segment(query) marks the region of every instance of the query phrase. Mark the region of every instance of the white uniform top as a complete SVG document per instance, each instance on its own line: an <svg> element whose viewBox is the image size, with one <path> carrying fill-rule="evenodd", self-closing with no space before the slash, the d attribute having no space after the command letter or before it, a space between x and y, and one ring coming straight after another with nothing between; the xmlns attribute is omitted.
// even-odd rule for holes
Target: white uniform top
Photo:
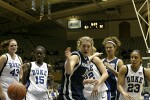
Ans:
<svg viewBox="0 0 150 100"><path fill-rule="evenodd" d="M1 84L4 91L7 91L7 89L11 83L16 82L16 81L19 82L19 74L21 66L21 62L18 55L16 53L15 55L15 59L12 59L10 55L7 53L6 52L7 60L7 61L2 70L0 74L1 74L0 79Z"/></svg>
<svg viewBox="0 0 150 100"><path fill-rule="evenodd" d="M99 80L101 76L101 74L99 70L96 65L96 64L93 63L95 62L91 62L88 66L87 65L88 71L85 77L85 79L95 79ZM91 95L94 85L90 84L85 84L84 87L84 96L87 97ZM105 91L109 89L107 87L104 81L99 87L98 92L100 93Z"/></svg>
<svg viewBox="0 0 150 100"><path fill-rule="evenodd" d="M123 88L129 95L133 97L133 100L143 100L143 96L142 98L141 94L143 90L144 80L144 69L141 65L137 72L133 72L131 68L131 64L128 64L127 67L127 73L125 79L125 84L124 82ZM119 100L123 100L123 97L121 93L119 99Z"/></svg>
<svg viewBox="0 0 150 100"><path fill-rule="evenodd" d="M38 66L35 62L31 62L31 68L30 72L29 81L28 92L33 93L31 94L46 93L47 89L47 83L48 71L47 64L43 62L44 63L40 66Z"/></svg>

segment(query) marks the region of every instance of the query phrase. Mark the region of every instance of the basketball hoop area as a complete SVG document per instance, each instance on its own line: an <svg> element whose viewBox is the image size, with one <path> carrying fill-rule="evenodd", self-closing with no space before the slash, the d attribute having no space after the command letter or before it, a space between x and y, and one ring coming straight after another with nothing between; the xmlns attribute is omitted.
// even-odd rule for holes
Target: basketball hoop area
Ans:
<svg viewBox="0 0 150 100"><path fill-rule="evenodd" d="M143 5L139 5L138 2L139 1L141 0L132 0L132 1L135 11L138 21L142 34L144 40L147 50L147 51L145 52L150 53L150 26L149 28L150 20L150 0L146 0L141 4Z"/></svg>
<svg viewBox="0 0 150 100"><path fill-rule="evenodd" d="M150 53L150 24L149 26L150 22L150 0L142 0L144 1L141 5L137 4L139 3L137 2L141 0L132 0L133 5L138 21L142 34L145 44L147 50L146 53ZM150 57L142 57L142 66L145 67L150 68ZM150 82L145 81L144 89L143 92L150 92Z"/></svg>

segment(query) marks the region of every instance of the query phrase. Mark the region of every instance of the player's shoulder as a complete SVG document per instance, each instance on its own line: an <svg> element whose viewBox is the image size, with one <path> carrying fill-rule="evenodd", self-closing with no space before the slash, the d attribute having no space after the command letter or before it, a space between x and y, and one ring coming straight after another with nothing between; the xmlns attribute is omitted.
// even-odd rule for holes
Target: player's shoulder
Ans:
<svg viewBox="0 0 150 100"><path fill-rule="evenodd" d="M24 63L23 66L27 67L31 66L31 62L26 62L28 63Z"/></svg>
<svg viewBox="0 0 150 100"><path fill-rule="evenodd" d="M47 64L48 67L51 67L51 64Z"/></svg>
<svg viewBox="0 0 150 100"><path fill-rule="evenodd" d="M5 58L7 58L8 54L7 56L7 53L3 54L0 56L0 57Z"/></svg>
<svg viewBox="0 0 150 100"><path fill-rule="evenodd" d="M119 58L116 59L120 62L123 62L123 60Z"/></svg>
<svg viewBox="0 0 150 100"><path fill-rule="evenodd" d="M127 65L123 65L120 69L120 72L125 73L126 73L128 69Z"/></svg>
<svg viewBox="0 0 150 100"><path fill-rule="evenodd" d="M5 54L2 54L0 57L1 61L6 61L8 58L9 57Z"/></svg>
<svg viewBox="0 0 150 100"><path fill-rule="evenodd" d="M104 62L98 57L94 57L92 61L95 62Z"/></svg>

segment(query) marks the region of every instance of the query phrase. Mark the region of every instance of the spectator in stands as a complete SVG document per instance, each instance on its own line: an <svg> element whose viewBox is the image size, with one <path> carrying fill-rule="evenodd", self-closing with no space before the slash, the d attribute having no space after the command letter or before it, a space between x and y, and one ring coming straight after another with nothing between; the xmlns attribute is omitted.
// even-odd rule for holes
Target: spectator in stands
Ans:
<svg viewBox="0 0 150 100"><path fill-rule="evenodd" d="M120 95L119 100L143 100L143 97L141 96L143 89L143 87L145 79L148 79L146 80L150 81L150 69L144 68L142 66L142 52L139 50L135 50L131 53L130 58L131 64L128 64L121 67L119 71L118 78L118 89L121 94Z"/></svg>
<svg viewBox="0 0 150 100"><path fill-rule="evenodd" d="M23 58L23 63L25 63L29 62L28 58L26 57Z"/></svg>
<svg viewBox="0 0 150 100"><path fill-rule="evenodd" d="M111 100L117 100L119 94L117 90L117 82L118 72L120 68L124 65L122 60L116 57L115 55L116 51L121 44L121 43L118 39L117 37L108 37L104 39L102 44L104 45L107 56L107 57L103 59L103 61L106 66L108 70L107 69L109 76L106 81L110 84L109 85L108 87L110 87L111 96Z"/></svg>
<svg viewBox="0 0 150 100"><path fill-rule="evenodd" d="M124 48L121 53L121 57L124 59L128 58L127 57L127 52Z"/></svg>
<svg viewBox="0 0 150 100"><path fill-rule="evenodd" d="M129 47L126 54L127 55L127 59L130 59L130 55L132 51L131 47L130 49Z"/></svg>
<svg viewBox="0 0 150 100"><path fill-rule="evenodd" d="M79 38L79 40L77 42L77 46L78 50L71 53L71 49L69 46L65 51L66 60L62 73L62 80L60 92L58 97L57 100L85 100L83 93L84 85L83 86L83 81L87 71L87 68L84 66L87 66L89 61L89 60L88 56L94 44L93 39L87 36L86 36ZM97 90L93 91L94 94L97 94Z"/></svg>
<svg viewBox="0 0 150 100"><path fill-rule="evenodd" d="M46 99L48 100L48 96L47 91L48 91L47 87L48 75L50 75L49 73L51 72L49 68L52 66L44 62L44 57L45 59L46 53L45 48L42 46L37 46L35 50L34 51L34 55L36 60L35 61L26 63L22 66L23 70L23 76L22 83L27 86L27 91L26 100L41 100Z"/></svg>
<svg viewBox="0 0 150 100"><path fill-rule="evenodd" d="M2 48L4 49L8 49L8 53L3 54L0 58L0 100L10 100L7 94L7 90L10 84L12 84L14 82L19 82L19 79L23 78L22 77L22 67L21 69L22 62L22 58L16 54L18 46L17 43L18 42L14 39L8 39L10 40L5 40L5 41L1 43Z"/></svg>

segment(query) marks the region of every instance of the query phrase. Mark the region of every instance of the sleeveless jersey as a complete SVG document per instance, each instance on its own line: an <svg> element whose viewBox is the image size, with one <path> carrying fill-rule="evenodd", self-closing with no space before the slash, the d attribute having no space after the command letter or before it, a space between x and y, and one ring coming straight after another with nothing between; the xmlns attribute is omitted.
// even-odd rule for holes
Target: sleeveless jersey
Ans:
<svg viewBox="0 0 150 100"><path fill-rule="evenodd" d="M125 78L125 84L124 82L123 88L129 95L133 97L133 100L143 100L141 94L143 90L144 80L144 69L141 65L137 72L133 72L131 68L131 64L128 64L127 67L127 72ZM119 99L119 100L123 100L123 97L121 93Z"/></svg>
<svg viewBox="0 0 150 100"><path fill-rule="evenodd" d="M18 55L16 53L15 55L15 59L11 59L13 58L7 53L6 52L7 60L2 70L1 71L0 76L1 74L0 79L0 80L3 90L6 91L7 91L7 89L11 83L12 84L13 82L17 82L15 81L19 82L19 75L21 66L21 62Z"/></svg>
<svg viewBox="0 0 150 100"><path fill-rule="evenodd" d="M31 67L30 72L29 79L27 83L28 87L27 88L28 92L29 92L33 94L44 93L42 92L46 93L47 89L47 83L48 71L47 64L43 62L44 63L40 66L37 65L36 62L31 62Z"/></svg>
<svg viewBox="0 0 150 100"><path fill-rule="evenodd" d="M61 86L60 93L59 95L65 100L78 100L76 99L82 100L84 98L83 91L84 88L83 83L84 78L86 74L86 71L88 71L86 65L87 67L88 61L88 57L83 57L83 56L80 51L75 51L71 53L73 54L71 55L75 55L79 56L79 63L75 65L74 69L73 70L72 74L66 74L64 69L61 71L63 71L62 80Z"/></svg>
<svg viewBox="0 0 150 100"><path fill-rule="evenodd" d="M88 68L88 72L86 76L85 75L85 79L95 79L99 80L101 76L101 73L98 68L94 62L90 62L90 64L86 67ZM94 85L90 84L85 84L84 87L84 93L85 97L87 97L91 95ZM99 87L98 92L100 93L105 91L109 89L107 87L104 81Z"/></svg>
<svg viewBox="0 0 150 100"><path fill-rule="evenodd" d="M109 75L109 76L106 81L107 81L109 86L107 87L109 87L111 91L116 91L117 89L117 77L108 69L107 71ZM119 70L117 69L118 63L120 59L119 60L116 56L115 59L114 59L110 61L109 61L105 58L104 57L103 62L107 62L117 71Z"/></svg>

